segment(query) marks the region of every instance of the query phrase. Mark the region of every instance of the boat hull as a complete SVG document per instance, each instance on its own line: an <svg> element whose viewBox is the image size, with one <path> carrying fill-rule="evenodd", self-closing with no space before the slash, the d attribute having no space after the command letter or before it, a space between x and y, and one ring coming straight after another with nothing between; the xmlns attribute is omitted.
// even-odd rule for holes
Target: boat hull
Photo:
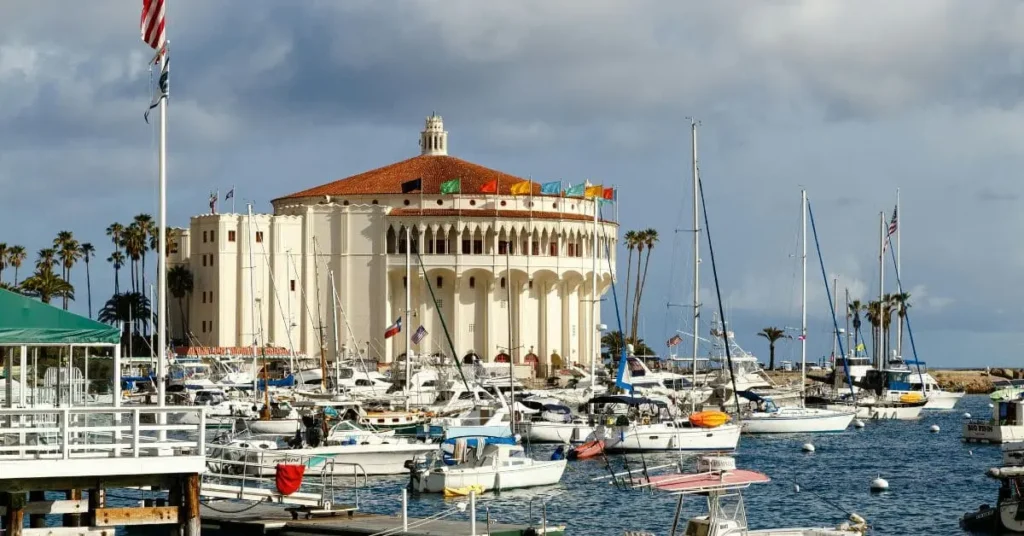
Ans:
<svg viewBox="0 0 1024 536"><path fill-rule="evenodd" d="M924 410L954 410L959 400L966 394L962 392L954 392L942 391L940 392L932 392L928 394L928 400L925 406Z"/></svg>
<svg viewBox="0 0 1024 536"><path fill-rule="evenodd" d="M924 404L920 405L860 405L856 406L856 417L861 419L880 420L917 420L924 408ZM836 411L848 410L851 406L842 404L832 404L825 406L825 409Z"/></svg>
<svg viewBox="0 0 1024 536"><path fill-rule="evenodd" d="M750 434L818 433L835 433L844 431L850 425L856 413L851 410L839 411L807 409L789 412L783 411L767 413L758 413L744 418L742 422L742 432Z"/></svg>
<svg viewBox="0 0 1024 536"><path fill-rule="evenodd" d="M367 476L408 474L409 470L406 464L417 456L436 451L438 445L412 443L405 444L346 445L299 449L264 450L249 453L256 456L261 470L262 476L273 476L275 472L274 465L281 463L301 464L307 466L307 474L348 475L357 474L361 476L360 469L350 464L358 464Z"/></svg>
<svg viewBox="0 0 1024 536"><path fill-rule="evenodd" d="M661 424L652 429L649 425L610 427L600 427L595 431L594 438L605 440L605 451L610 452L671 451L730 451L736 449L742 428L734 424L727 424L714 428L668 427Z"/></svg>
<svg viewBox="0 0 1024 536"><path fill-rule="evenodd" d="M479 467L463 469L446 469L416 473L412 476L412 489L422 493L442 493L445 488L462 488L472 486L481 486L484 491L501 490L551 485L556 484L560 481L566 467L566 460L554 460L552 461L538 461L520 466L504 467L497 469L490 467Z"/></svg>
<svg viewBox="0 0 1024 536"><path fill-rule="evenodd" d="M993 424L988 421L970 421L964 424L963 431L963 440L967 442L997 444L1019 442L1024 441L1024 425L1001 425Z"/></svg>
<svg viewBox="0 0 1024 536"><path fill-rule="evenodd" d="M287 436L295 434L301 427L301 421L298 419L284 419L262 420L250 420L239 423L236 427L237 431L247 429L254 434Z"/></svg>
<svg viewBox="0 0 1024 536"><path fill-rule="evenodd" d="M523 424L524 434L528 441L534 443L583 443L593 432L593 428L584 423L559 423L538 421Z"/></svg>

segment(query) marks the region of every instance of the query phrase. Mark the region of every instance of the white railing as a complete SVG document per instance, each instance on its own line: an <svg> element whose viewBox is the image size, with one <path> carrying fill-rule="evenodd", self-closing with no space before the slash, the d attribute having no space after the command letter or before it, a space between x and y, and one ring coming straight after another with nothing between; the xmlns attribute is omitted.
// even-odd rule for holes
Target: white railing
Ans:
<svg viewBox="0 0 1024 536"><path fill-rule="evenodd" d="M32 409L10 408L0 409L0 461L49 459L62 460L87 458L132 457L202 456L205 442L205 414L202 407L136 407L132 408L66 408Z"/></svg>

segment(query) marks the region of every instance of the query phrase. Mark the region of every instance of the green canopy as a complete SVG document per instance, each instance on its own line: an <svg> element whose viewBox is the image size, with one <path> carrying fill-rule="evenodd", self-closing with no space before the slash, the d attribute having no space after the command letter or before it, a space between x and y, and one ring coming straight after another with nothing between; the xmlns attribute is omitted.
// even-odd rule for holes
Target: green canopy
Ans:
<svg viewBox="0 0 1024 536"><path fill-rule="evenodd" d="M0 345L67 344L118 344L122 335L118 328L74 314L11 291L0 289Z"/></svg>

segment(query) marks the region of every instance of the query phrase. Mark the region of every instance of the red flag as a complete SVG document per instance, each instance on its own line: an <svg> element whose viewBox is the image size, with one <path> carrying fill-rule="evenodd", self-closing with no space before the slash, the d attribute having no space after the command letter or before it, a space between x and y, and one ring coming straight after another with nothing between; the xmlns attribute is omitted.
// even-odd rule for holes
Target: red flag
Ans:
<svg viewBox="0 0 1024 536"><path fill-rule="evenodd" d="M142 40L147 43L150 47L158 51L163 49L165 41L165 11L164 0L143 0L140 27Z"/></svg>
<svg viewBox="0 0 1024 536"><path fill-rule="evenodd" d="M497 185L498 187L497 179L493 179L482 186L479 193L497 193Z"/></svg>
<svg viewBox="0 0 1024 536"><path fill-rule="evenodd" d="M402 326L402 319L398 318L395 323L390 326L385 330L384 334L384 338L386 339L394 336L401 332Z"/></svg>
<svg viewBox="0 0 1024 536"><path fill-rule="evenodd" d="M614 188L604 188L603 191L602 198L610 201L615 200L615 193Z"/></svg>

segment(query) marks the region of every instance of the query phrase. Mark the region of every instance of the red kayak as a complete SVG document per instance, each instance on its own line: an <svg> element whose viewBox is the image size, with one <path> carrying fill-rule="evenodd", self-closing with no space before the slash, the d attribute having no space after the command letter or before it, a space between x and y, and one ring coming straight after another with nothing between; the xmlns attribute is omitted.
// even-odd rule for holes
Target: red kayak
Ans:
<svg viewBox="0 0 1024 536"><path fill-rule="evenodd" d="M577 459L585 459L601 455L604 451L604 440L594 440L574 447L568 452L568 459L572 460Z"/></svg>

